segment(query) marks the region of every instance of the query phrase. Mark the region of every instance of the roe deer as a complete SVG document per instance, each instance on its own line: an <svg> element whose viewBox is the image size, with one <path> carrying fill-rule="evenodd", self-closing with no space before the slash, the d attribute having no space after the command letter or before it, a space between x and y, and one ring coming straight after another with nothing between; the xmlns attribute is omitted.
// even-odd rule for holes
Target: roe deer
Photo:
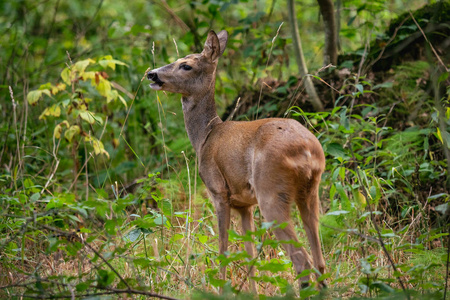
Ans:
<svg viewBox="0 0 450 300"><path fill-rule="evenodd" d="M224 30L217 34L213 31L209 32L203 51L199 54L192 54L180 59L173 63L147 72L147 78L152 81L150 88L183 94L181 98L186 130L199 159L199 173L206 186L213 201L218 218L219 236L219 253L223 255L227 247L231 208L235 209L241 214L243 231L254 231L253 206L257 203L265 220L269 222L275 221L279 224L289 222L285 229L278 228L274 230L277 239L298 241L290 217L290 208L293 201L298 206L311 249L315 268L323 275L325 268L318 231L319 219L319 205L318 188L325 165L324 153L320 143L314 135L297 121L290 119L272 118L253 121L222 121L217 114L214 97L217 61L224 51L228 40L228 33ZM297 273L312 268L311 259L304 248L285 243L284 247L291 259ZM254 244L245 241L245 249L253 258L255 255ZM308 284L309 275L299 279L301 286ZM255 283L251 279L250 284L252 291L256 291ZM221 275L224 280L226 270L222 267ZM250 270L250 276L254 276L254 271Z"/></svg>

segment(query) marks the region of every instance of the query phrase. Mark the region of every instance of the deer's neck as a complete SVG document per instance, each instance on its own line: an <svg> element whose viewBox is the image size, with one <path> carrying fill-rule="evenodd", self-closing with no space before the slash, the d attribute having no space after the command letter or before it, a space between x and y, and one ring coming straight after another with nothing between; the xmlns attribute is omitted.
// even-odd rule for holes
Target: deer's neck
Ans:
<svg viewBox="0 0 450 300"><path fill-rule="evenodd" d="M199 154L202 146L206 140L213 127L222 122L222 121L217 114L214 97L214 88L211 92L207 92L205 95L197 97L196 96L182 97L182 104L186 130L189 138L196 152Z"/></svg>

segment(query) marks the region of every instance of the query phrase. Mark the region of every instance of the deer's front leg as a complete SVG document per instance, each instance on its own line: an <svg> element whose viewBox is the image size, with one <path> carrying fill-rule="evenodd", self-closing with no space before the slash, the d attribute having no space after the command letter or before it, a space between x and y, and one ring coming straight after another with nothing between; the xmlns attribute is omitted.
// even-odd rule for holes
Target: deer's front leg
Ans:
<svg viewBox="0 0 450 300"><path fill-rule="evenodd" d="M226 193L216 194L211 193L217 216L218 220L219 242L219 255L224 254L227 249L228 243L228 230L230 226L230 206L227 197ZM221 279L225 280L226 268L225 266L220 269Z"/></svg>
<svg viewBox="0 0 450 300"><path fill-rule="evenodd" d="M242 221L242 225L243 235L245 235L249 231L254 232L255 228L253 218L253 206L243 207L237 209L241 216ZM251 242L244 242L246 251L251 257L253 260L256 256L255 244ZM257 292L255 280L249 279L250 289L255 295ZM248 274L250 278L255 277L255 269L253 265L248 267Z"/></svg>

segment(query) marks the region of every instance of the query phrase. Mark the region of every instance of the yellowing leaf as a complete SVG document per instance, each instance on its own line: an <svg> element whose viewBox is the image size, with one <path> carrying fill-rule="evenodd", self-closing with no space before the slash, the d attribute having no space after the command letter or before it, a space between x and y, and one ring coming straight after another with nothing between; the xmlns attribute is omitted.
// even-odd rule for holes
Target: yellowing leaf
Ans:
<svg viewBox="0 0 450 300"><path fill-rule="evenodd" d="M95 79L95 76L96 72L90 71L88 72L84 72L83 75L83 79L86 80L90 79L93 80Z"/></svg>
<svg viewBox="0 0 450 300"><path fill-rule="evenodd" d="M111 90L111 85L109 81L107 80L106 80L100 76L99 78L99 82L96 88L100 94L101 95L105 97L107 97Z"/></svg>
<svg viewBox="0 0 450 300"><path fill-rule="evenodd" d="M360 190L356 189L352 191L353 193L354 199L359 206L364 209L365 208L367 204L365 196L362 194Z"/></svg>
<svg viewBox="0 0 450 300"><path fill-rule="evenodd" d="M71 85L72 78L71 74L71 70L69 68L65 68L61 73L61 77L63 80L67 85Z"/></svg>
<svg viewBox="0 0 450 300"><path fill-rule="evenodd" d="M110 90L108 94L106 95L107 101L107 103L109 103L113 100L116 100L119 95L117 91L115 90Z"/></svg>
<svg viewBox="0 0 450 300"><path fill-rule="evenodd" d="M435 128L437 129L437 135L438 139L442 142L440 143L443 143L443 141L439 127Z"/></svg>
<svg viewBox="0 0 450 300"><path fill-rule="evenodd" d="M52 116L59 117L61 113L61 110L59 106L55 104L50 107L47 107L41 114L39 118L40 119L45 119L46 116Z"/></svg>
<svg viewBox="0 0 450 300"><path fill-rule="evenodd" d="M104 149L104 147L103 143L94 137L90 136L89 137L85 137L85 141L90 141L94 149L94 153L97 155L103 154L107 156L108 158L110 157L108 152Z"/></svg>
<svg viewBox="0 0 450 300"><path fill-rule="evenodd" d="M51 96L50 90L46 89L42 89L44 90L38 90L30 91L27 96L27 100L30 105L35 105L39 100L42 96L44 94L48 95L50 98Z"/></svg>
<svg viewBox="0 0 450 300"><path fill-rule="evenodd" d="M72 142L73 137L79 134L80 132L80 127L77 125L71 125L68 130L67 129L64 135L66 139L70 142Z"/></svg>
<svg viewBox="0 0 450 300"><path fill-rule="evenodd" d="M61 124L57 124L54 129L54 131L53 135L56 139L60 139L62 131L62 129Z"/></svg>
<svg viewBox="0 0 450 300"><path fill-rule="evenodd" d="M112 142L113 147L116 149L120 144L120 143L119 139L115 138L113 138L111 142Z"/></svg>
<svg viewBox="0 0 450 300"><path fill-rule="evenodd" d="M27 100L30 105L34 105L40 98L42 94L42 91L36 90L34 91L30 91L27 96Z"/></svg>
<svg viewBox="0 0 450 300"><path fill-rule="evenodd" d="M66 88L66 84L59 83L55 86L52 86L51 89L51 93L54 95L61 91L65 90Z"/></svg>
<svg viewBox="0 0 450 300"><path fill-rule="evenodd" d="M118 97L123 104L124 104L125 108L127 108L127 104L124 98L120 95L118 95Z"/></svg>
<svg viewBox="0 0 450 300"><path fill-rule="evenodd" d="M110 67L111 69L115 70L116 65L123 65L128 67L128 65L118 60L112 59L106 59L102 60L99 60L98 63L99 64L104 68Z"/></svg>
<svg viewBox="0 0 450 300"><path fill-rule="evenodd" d="M93 124L95 121L94 117L93 117L91 112L87 111L81 111L79 114L80 117L84 120L90 124Z"/></svg>
<svg viewBox="0 0 450 300"><path fill-rule="evenodd" d="M64 120L64 121L56 125L54 131L54 136L56 139L60 139L62 131L62 127L63 125L67 127L68 129L70 126L67 120Z"/></svg>
<svg viewBox="0 0 450 300"><path fill-rule="evenodd" d="M86 67L90 64L95 63L95 61L91 59L85 59L87 60L78 61L78 62L74 64L73 69L79 72L80 74L85 72Z"/></svg>

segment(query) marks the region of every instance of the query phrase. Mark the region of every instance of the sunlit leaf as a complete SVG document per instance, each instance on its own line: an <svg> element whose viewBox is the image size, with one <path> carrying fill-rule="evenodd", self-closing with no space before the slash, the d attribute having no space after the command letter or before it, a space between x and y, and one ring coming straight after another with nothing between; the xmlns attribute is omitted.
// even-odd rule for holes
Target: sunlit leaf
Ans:
<svg viewBox="0 0 450 300"><path fill-rule="evenodd" d="M56 86L52 86L51 88L51 92L53 95L57 94L57 93L65 90L66 88L66 84L60 83L59 82Z"/></svg>
<svg viewBox="0 0 450 300"><path fill-rule="evenodd" d="M27 96L27 100L30 105L35 105L39 100L42 96L44 94L48 95L50 98L51 96L50 90L46 89L42 90L38 90L30 91Z"/></svg>
<svg viewBox="0 0 450 300"><path fill-rule="evenodd" d="M95 120L93 116L93 113L92 113L88 111L80 111L79 116L84 120L90 124L94 124Z"/></svg>
<svg viewBox="0 0 450 300"><path fill-rule="evenodd" d="M80 73L84 73L85 70L89 64L91 64L95 63L95 61L91 59L87 59L85 60L79 61L74 64L72 68Z"/></svg>
<svg viewBox="0 0 450 300"><path fill-rule="evenodd" d="M110 59L102 59L98 61L98 65L99 63L103 68L107 68L108 67L114 70L115 70L116 65L121 65L129 67L128 66L128 65L118 60L112 59L112 58Z"/></svg>
<svg viewBox="0 0 450 300"><path fill-rule="evenodd" d="M49 107L48 107L43 111L39 117L40 121L41 119L45 119L46 116L50 116L59 117L61 113L61 109L60 109L59 105L53 105Z"/></svg>

